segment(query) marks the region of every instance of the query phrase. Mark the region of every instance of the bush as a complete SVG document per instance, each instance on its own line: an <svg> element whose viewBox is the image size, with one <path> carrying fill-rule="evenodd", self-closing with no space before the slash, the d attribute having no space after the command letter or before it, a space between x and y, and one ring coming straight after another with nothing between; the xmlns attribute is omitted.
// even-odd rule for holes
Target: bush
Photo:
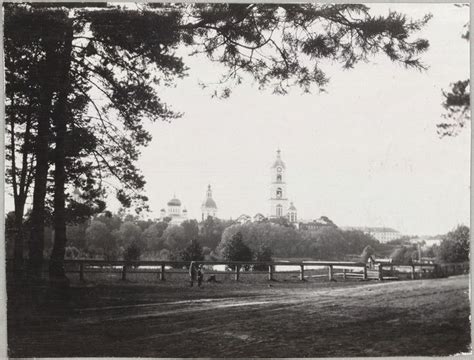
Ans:
<svg viewBox="0 0 474 360"><path fill-rule="evenodd" d="M169 250L167 249L162 249L159 253L159 259L162 260L170 260L170 256L171 254Z"/></svg>
<svg viewBox="0 0 474 360"><path fill-rule="evenodd" d="M255 261L262 262L269 262L273 261L272 257L273 253L270 247L266 246L267 245L262 245L257 251L255 255ZM263 271L268 269L268 267L264 265L255 265L252 269L259 271Z"/></svg>
<svg viewBox="0 0 474 360"><path fill-rule="evenodd" d="M123 256L125 261L128 262L140 261L141 252L141 248L134 241L133 243L127 246L124 252Z"/></svg>
<svg viewBox="0 0 474 360"><path fill-rule="evenodd" d="M79 257L80 253L80 252L76 247L72 246L69 246L65 248L65 258L68 259L76 259Z"/></svg>
<svg viewBox="0 0 474 360"><path fill-rule="evenodd" d="M437 254L438 261L447 263L452 262L462 262L469 261L469 227L461 225L454 230L450 232L445 236L438 249Z"/></svg>
<svg viewBox="0 0 474 360"><path fill-rule="evenodd" d="M204 260L203 248L197 240L192 240L188 246L183 250L179 253L179 258L184 261L200 261Z"/></svg>
<svg viewBox="0 0 474 360"><path fill-rule="evenodd" d="M390 257L394 263L406 265L410 265L414 262L412 261L418 259L418 252L416 247L410 246L412 247L403 246L398 248L397 248L391 253Z"/></svg>

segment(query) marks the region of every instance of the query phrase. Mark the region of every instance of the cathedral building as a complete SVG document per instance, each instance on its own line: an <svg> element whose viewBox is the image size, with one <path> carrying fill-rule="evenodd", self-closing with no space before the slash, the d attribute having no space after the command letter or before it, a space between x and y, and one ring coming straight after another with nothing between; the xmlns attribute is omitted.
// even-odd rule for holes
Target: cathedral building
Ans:
<svg viewBox="0 0 474 360"><path fill-rule="evenodd" d="M203 203L201 207L202 217L202 221L206 220L209 217L216 218L217 216L217 206L215 201L213 200L212 195L211 185L208 185L208 188L206 194L206 198Z"/></svg>
<svg viewBox="0 0 474 360"><path fill-rule="evenodd" d="M277 149L277 157L271 168L271 176L270 191L271 193L269 201L270 207L270 211L269 218L277 218L286 217L292 223L297 223L297 210L293 203L289 201L287 194L286 181L286 166L281 157L281 151Z"/></svg>
<svg viewBox="0 0 474 360"><path fill-rule="evenodd" d="M182 204L180 200L174 196L167 204L168 208L167 212L165 209L161 209L160 213L162 222L166 218L171 218L170 224L175 224L177 225L188 219L187 212L186 208L182 208Z"/></svg>

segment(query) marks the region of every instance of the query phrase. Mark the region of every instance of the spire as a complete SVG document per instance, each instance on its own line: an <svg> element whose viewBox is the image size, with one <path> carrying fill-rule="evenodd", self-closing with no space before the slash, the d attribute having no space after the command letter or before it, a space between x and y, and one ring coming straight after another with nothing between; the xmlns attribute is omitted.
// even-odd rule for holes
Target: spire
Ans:
<svg viewBox="0 0 474 360"><path fill-rule="evenodd" d="M277 156L276 160L273 165L272 168L280 167L285 168L285 164L284 163L281 159L281 151L279 147L277 150Z"/></svg>
<svg viewBox="0 0 474 360"><path fill-rule="evenodd" d="M207 198L212 198L212 193L211 186L209 183L207 193Z"/></svg>

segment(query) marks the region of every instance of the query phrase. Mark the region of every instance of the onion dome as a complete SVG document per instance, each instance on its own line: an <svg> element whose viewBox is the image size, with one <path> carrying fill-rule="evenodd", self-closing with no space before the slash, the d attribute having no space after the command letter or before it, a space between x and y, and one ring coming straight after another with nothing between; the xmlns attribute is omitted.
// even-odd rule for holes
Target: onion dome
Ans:
<svg viewBox="0 0 474 360"><path fill-rule="evenodd" d="M207 198L203 204L204 207L209 208L217 208L217 206L215 202L212 198Z"/></svg>
<svg viewBox="0 0 474 360"><path fill-rule="evenodd" d="M212 195L211 185L208 185L208 189L206 194L206 198L202 205L202 207L210 209L217 209L217 206L215 201L213 200Z"/></svg>
<svg viewBox="0 0 474 360"><path fill-rule="evenodd" d="M290 206L288 210L291 211L297 211L296 207L294 205L292 201L290 204Z"/></svg>
<svg viewBox="0 0 474 360"><path fill-rule="evenodd" d="M174 198L170 200L167 204L169 206L181 206L181 201L175 197Z"/></svg>
<svg viewBox="0 0 474 360"><path fill-rule="evenodd" d="M274 163L272 167L273 168L282 167L280 168L285 168L285 163L281 160L281 156L280 154L281 152L278 148L277 153L277 158Z"/></svg>

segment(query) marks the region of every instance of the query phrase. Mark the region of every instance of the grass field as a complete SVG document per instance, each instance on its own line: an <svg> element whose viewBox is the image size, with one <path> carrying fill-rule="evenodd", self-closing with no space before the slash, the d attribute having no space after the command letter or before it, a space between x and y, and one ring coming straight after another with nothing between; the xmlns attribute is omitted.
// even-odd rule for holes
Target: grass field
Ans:
<svg viewBox="0 0 474 360"><path fill-rule="evenodd" d="M73 283L65 302L43 288L38 288L36 293L27 293L19 287L9 286L8 321L9 356L16 357L124 356L129 357L317 357L352 356L448 355L470 351L470 335L468 285L468 275L447 278L389 282L338 281L314 280L300 282L291 277L272 282L243 276L238 283L225 279L220 283L205 283L203 288L189 287L183 278L154 283L132 282L120 282L115 278L99 282Z"/></svg>

